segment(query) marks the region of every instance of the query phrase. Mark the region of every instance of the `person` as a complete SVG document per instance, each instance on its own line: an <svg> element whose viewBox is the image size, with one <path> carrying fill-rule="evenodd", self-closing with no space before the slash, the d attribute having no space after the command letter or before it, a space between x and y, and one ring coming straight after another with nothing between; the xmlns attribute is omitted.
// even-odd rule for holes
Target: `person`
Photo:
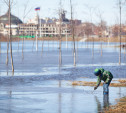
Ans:
<svg viewBox="0 0 126 113"><path fill-rule="evenodd" d="M109 71L104 70L103 68L98 68L100 69L96 68L94 71L94 73L97 77L97 82L95 87L94 88L95 91L99 86L101 82L101 80L103 80L105 85L106 83L108 88L113 78L113 76L111 72Z"/></svg>

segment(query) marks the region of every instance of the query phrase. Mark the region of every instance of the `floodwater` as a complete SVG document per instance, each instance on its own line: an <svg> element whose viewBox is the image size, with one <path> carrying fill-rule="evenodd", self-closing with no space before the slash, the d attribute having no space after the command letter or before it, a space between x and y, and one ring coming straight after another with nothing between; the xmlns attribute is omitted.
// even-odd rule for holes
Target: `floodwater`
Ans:
<svg viewBox="0 0 126 113"><path fill-rule="evenodd" d="M7 49L7 42L1 42L0 65L0 113L97 113L103 111L103 109L111 105L116 104L118 98L126 96L126 87L109 87L109 95L103 95L103 88L100 86L97 90L93 91L93 87L89 86L72 86L72 81L76 80L81 81L79 80L90 81L96 81L97 78L93 75L93 69L101 67L106 70L110 70L114 76L114 80L122 79L126 79L126 57L124 53L126 51L122 49L121 58L121 63L119 66L119 48L115 48L114 45L118 46L118 43L102 43L102 57L101 54L101 43L94 43L94 56L92 56L92 52L93 42L76 42L76 66L73 65L73 43L68 41L68 45L64 42L62 42L62 64L59 68L59 43L55 41L44 41L44 44L42 41L38 41L38 49L36 49L36 41L24 41L23 52L22 51L22 41L18 42L12 42L13 48L13 54L14 70L15 68L14 74L12 74L11 67L10 52L9 55L9 61L8 66L6 65ZM115 80L111 82L116 82Z"/></svg>

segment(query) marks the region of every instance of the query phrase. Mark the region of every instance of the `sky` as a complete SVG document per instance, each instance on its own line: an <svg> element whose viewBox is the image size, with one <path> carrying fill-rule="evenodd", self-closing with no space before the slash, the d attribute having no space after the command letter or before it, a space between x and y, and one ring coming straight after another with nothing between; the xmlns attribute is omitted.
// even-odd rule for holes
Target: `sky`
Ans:
<svg viewBox="0 0 126 113"><path fill-rule="evenodd" d="M108 25L114 24L118 22L119 20L119 8L117 5L117 1L119 0L71 0L72 2L74 19L78 19L83 21L81 22L89 21L87 22L99 23L101 19L107 22ZM44 18L48 17L53 18L53 17L58 18L58 9L60 8L59 5L60 0L13 0L14 2L11 13L16 16L23 20L23 17L26 13L27 15L24 20L25 22L29 19L35 18L36 12L34 9L37 7L40 7L40 11L38 11L40 18ZM66 18L70 19L70 0L61 0L63 9L66 10ZM8 9L8 8L4 2L3 1L5 0L0 0L0 15L2 15L6 13ZM123 6L122 11L122 19L123 23L125 21L126 11L126 7ZM25 10L25 14L24 15L25 6L27 5L26 12Z"/></svg>

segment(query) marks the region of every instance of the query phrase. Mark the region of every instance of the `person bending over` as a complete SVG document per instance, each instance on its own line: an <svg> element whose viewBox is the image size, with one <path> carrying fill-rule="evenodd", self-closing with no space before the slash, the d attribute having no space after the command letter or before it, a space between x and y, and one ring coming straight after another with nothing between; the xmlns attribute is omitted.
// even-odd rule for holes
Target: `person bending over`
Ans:
<svg viewBox="0 0 126 113"><path fill-rule="evenodd" d="M95 91L99 86L101 82L102 79L104 82L104 84L109 84L106 86L109 86L113 78L113 76L111 72L109 71L104 70L103 68L98 68L100 69L95 69L94 71L94 75L98 76L97 77L97 82L95 87L94 88Z"/></svg>

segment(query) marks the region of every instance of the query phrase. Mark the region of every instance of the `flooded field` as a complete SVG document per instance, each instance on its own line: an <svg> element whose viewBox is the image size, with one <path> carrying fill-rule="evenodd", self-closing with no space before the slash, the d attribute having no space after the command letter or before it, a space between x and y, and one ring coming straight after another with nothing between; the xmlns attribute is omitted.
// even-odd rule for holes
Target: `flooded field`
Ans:
<svg viewBox="0 0 126 113"><path fill-rule="evenodd" d="M102 43L102 57L101 54L101 43L95 42L94 47L94 56L92 56L93 47L92 42L76 42L76 66L73 65L73 43L69 41L66 48L66 42L62 42L62 64L59 68L59 43L55 41L44 41L44 44L42 41L38 41L38 48L36 48L36 42L32 41L24 41L23 50L22 49L22 41L18 42L13 42L13 55L14 67L15 71L13 76L11 69L11 65L10 54L9 52L9 62L8 66L6 65L7 49L7 42L1 42L0 65L0 112L5 113L66 113L95 113L103 111L103 109L111 105L116 104L116 99L126 96L126 87L110 87L110 93L108 97L103 97L103 90L101 85L95 92L92 86L72 86L72 81L77 80L96 81L97 78L93 75L94 69L101 67L106 70L110 70L114 76L114 79L122 79L126 78L126 57L124 53L125 52L122 48L121 61L121 65L119 65L119 48L113 47L119 43Z"/></svg>

